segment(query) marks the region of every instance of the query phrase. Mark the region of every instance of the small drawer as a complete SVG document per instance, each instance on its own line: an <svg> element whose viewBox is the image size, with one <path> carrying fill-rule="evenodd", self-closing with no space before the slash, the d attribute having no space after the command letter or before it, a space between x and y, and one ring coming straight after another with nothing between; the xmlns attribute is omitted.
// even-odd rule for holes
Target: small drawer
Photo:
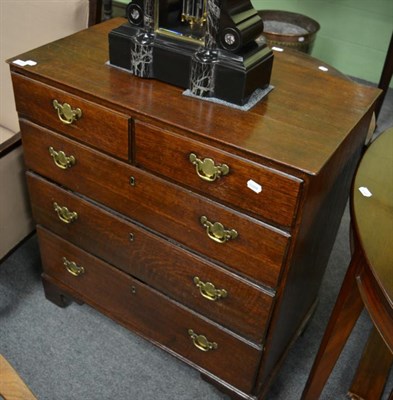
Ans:
<svg viewBox="0 0 393 400"><path fill-rule="evenodd" d="M38 173L133 219L164 236L172 239L267 286L275 287L278 282L290 238L289 234L257 220L231 210L219 204L129 165L111 158L29 122L21 121L22 136L25 158L27 167ZM58 167L54 162L50 149L56 149L58 154L62 153L62 159L68 160L70 167L65 169Z"/></svg>
<svg viewBox="0 0 393 400"><path fill-rule="evenodd" d="M29 79L18 74L12 74L16 103L16 107L19 114L73 138L121 159L128 160L129 156L129 117L66 92Z"/></svg>
<svg viewBox="0 0 393 400"><path fill-rule="evenodd" d="M249 393L252 389L253 381L249 376L255 376L261 356L261 347L246 341L173 301L128 275L42 228L37 227L45 280L46 275L61 288L72 296L89 304L154 343L187 360L199 369L207 371L245 392Z"/></svg>
<svg viewBox="0 0 393 400"><path fill-rule="evenodd" d="M60 236L123 270L185 305L255 342L259 342L263 340L273 301L273 295L215 265L148 232L132 223L97 206L29 172L27 177L34 218L37 223L46 227Z"/></svg>
<svg viewBox="0 0 393 400"><path fill-rule="evenodd" d="M294 177L225 152L188 138L148 125L135 121L135 161L137 165L191 187L201 192L281 226L290 227L294 220L302 183L300 179Z"/></svg>

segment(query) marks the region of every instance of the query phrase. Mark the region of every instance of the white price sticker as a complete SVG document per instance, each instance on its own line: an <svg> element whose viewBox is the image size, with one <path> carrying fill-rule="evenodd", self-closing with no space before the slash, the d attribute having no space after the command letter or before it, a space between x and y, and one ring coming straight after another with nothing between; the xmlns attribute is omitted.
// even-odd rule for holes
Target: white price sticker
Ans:
<svg viewBox="0 0 393 400"><path fill-rule="evenodd" d="M24 60L16 59L18 60L14 60L13 63L15 64L23 67L27 65L29 66L33 66L37 65L37 62L32 60L22 61Z"/></svg>
<svg viewBox="0 0 393 400"><path fill-rule="evenodd" d="M371 197L372 195L371 191L366 187L359 187L359 190L361 194L365 197Z"/></svg>
<svg viewBox="0 0 393 400"><path fill-rule="evenodd" d="M262 186L256 182L250 179L247 183L247 187L253 191L258 194L261 192L262 192Z"/></svg>

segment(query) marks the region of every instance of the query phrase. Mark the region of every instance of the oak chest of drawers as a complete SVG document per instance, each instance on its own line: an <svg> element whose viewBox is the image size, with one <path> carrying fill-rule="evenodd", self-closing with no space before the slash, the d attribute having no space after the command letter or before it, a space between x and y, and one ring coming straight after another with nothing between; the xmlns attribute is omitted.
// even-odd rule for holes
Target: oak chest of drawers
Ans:
<svg viewBox="0 0 393 400"><path fill-rule="evenodd" d="M10 61L17 107L19 113L32 209L36 221L43 266L42 277L47 298L63 307L70 299L90 305L201 371L202 375L236 398L263 398L288 348L299 334L313 311L322 278L346 202L350 184L368 129L377 92L349 81L335 72L322 72L313 58L290 52L276 55L271 82L275 87L266 99L247 112L182 96L180 89L155 81L136 78L107 64L107 32L124 22L118 18L17 57L38 62L35 66L19 66Z"/></svg>

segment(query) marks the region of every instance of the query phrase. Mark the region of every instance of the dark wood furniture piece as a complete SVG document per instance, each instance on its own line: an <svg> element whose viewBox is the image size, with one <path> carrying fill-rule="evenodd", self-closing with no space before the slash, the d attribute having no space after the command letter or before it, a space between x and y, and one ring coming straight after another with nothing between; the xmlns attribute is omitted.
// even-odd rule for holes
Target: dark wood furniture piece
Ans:
<svg viewBox="0 0 393 400"><path fill-rule="evenodd" d="M89 18L88 25L91 26L102 21L102 15L103 3L102 5L103 0L89 0Z"/></svg>
<svg viewBox="0 0 393 400"><path fill-rule="evenodd" d="M393 72L393 33L392 33L385 60L378 87L383 90L382 94L378 100L375 109L376 117L378 118L381 109L392 78Z"/></svg>
<svg viewBox="0 0 393 400"><path fill-rule="evenodd" d="M349 391L350 398L359 399L379 399L383 391L386 379L393 361L393 249L392 245L393 225L393 128L383 134L369 147L360 164L353 184L351 205L354 242L353 256L338 297L303 395L304 400L313 400L318 398L362 310L365 306L375 326L371 334L362 357L359 368Z"/></svg>
<svg viewBox="0 0 393 400"><path fill-rule="evenodd" d="M47 298L63 307L69 299L85 302L199 370L204 377L235 398L248 399L263 398L290 346L302 331L315 307L319 288L345 205L354 171L358 162L379 91L356 84L333 73L319 71L317 61L304 54L288 51L276 54L272 79L275 89L248 113L192 98L184 97L180 89L157 81L141 79L108 65L107 35L110 30L124 23L124 19L113 19L72 36L24 54L17 58L36 60L37 66L20 67L10 62L21 127L32 207L37 226L43 266L42 277Z"/></svg>

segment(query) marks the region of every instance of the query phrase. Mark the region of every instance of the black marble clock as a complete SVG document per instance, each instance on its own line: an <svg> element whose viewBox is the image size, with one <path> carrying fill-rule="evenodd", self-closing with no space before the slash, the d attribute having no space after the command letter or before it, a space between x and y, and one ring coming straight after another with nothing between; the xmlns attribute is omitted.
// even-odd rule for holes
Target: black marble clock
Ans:
<svg viewBox="0 0 393 400"><path fill-rule="evenodd" d="M269 85L273 60L273 53L262 40L258 40L263 30L263 22L249 0L133 0L127 7L128 22L110 32L109 37L109 56L111 64L129 70L134 75L144 78L154 78L189 90L193 95L203 97L213 97L239 105L244 105L255 90L265 88Z"/></svg>

